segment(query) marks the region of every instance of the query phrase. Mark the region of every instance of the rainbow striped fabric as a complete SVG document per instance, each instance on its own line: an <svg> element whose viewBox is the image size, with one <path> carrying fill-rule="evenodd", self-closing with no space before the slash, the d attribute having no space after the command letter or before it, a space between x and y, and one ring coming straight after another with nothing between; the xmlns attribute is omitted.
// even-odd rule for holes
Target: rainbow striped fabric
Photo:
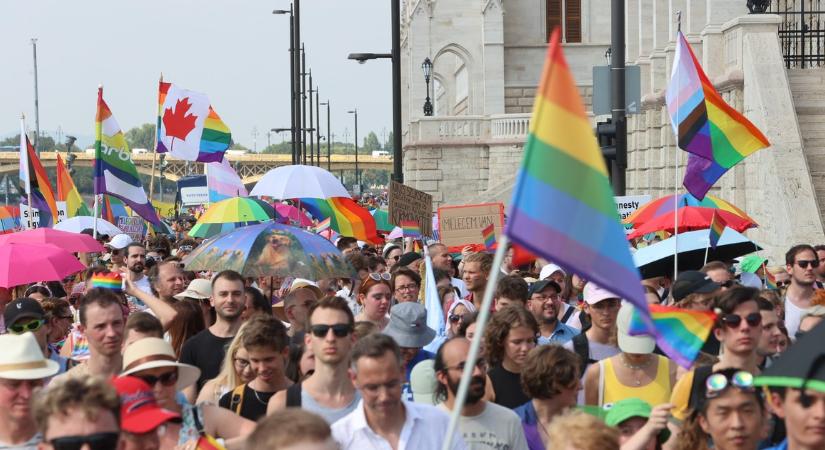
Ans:
<svg viewBox="0 0 825 450"><path fill-rule="evenodd" d="M207 186L209 197L209 202L212 203L233 197L244 197L248 196L248 191L239 176L226 158L224 158L219 162L204 164L206 170Z"/></svg>
<svg viewBox="0 0 825 450"><path fill-rule="evenodd" d="M669 357L685 368L690 368L708 337L713 327L716 316L714 312L682 309L660 305L648 305L655 329L654 336L658 346ZM649 335L638 309L634 309L628 333L632 335Z"/></svg>
<svg viewBox="0 0 825 450"><path fill-rule="evenodd" d="M709 229L709 241L711 249L715 249L727 225L724 219L718 214L714 212L711 223Z"/></svg>
<svg viewBox="0 0 825 450"><path fill-rule="evenodd" d="M98 92L98 99L96 119L95 166L95 195L108 194L120 199L136 213L148 221L159 226L161 222L143 187L136 168L131 159L131 155L123 133L108 106L103 99L103 90L101 86Z"/></svg>
<svg viewBox="0 0 825 450"><path fill-rule="evenodd" d="M639 273L634 264L615 204L605 164L574 79L564 57L558 27L553 33L534 106L522 163L514 189L505 232L510 239L532 253L552 261L617 294L643 311L648 320L647 307Z"/></svg>
<svg viewBox="0 0 825 450"><path fill-rule="evenodd" d="M91 216L92 214L80 195L59 153L57 153L57 166L56 173L57 177L56 181L57 187L57 200L66 203L66 213L68 218L79 216Z"/></svg>
<svg viewBox="0 0 825 450"><path fill-rule="evenodd" d="M489 250L493 249L496 243L495 229L495 225L493 222L482 230L482 237L485 247Z"/></svg>
<svg viewBox="0 0 825 450"><path fill-rule="evenodd" d="M765 287L768 289L774 290L778 290L779 289L777 283L775 276L775 275L765 268L764 267L765 278L764 283L765 281Z"/></svg>
<svg viewBox="0 0 825 450"><path fill-rule="evenodd" d="M368 210L360 206L350 198L342 197L335 197L327 199L303 198L299 203L310 215L319 220L331 219L330 227L342 236L348 236L364 241L373 243L378 241L376 226L374 219Z"/></svg>
<svg viewBox="0 0 825 450"><path fill-rule="evenodd" d="M122 291L122 278L120 274L113 272L108 273L102 273L94 274L91 278L91 288L103 288L112 290L118 292Z"/></svg>
<svg viewBox="0 0 825 450"><path fill-rule="evenodd" d="M666 101L673 129L680 148L690 153L684 184L689 192L701 200L713 184L729 169L749 155L770 145L766 137L746 118L723 100L705 74L683 34L679 32L670 83L666 91Z"/></svg>
<svg viewBox="0 0 825 450"><path fill-rule="evenodd" d="M327 218L319 222L313 229L314 233L319 233L330 228L331 224L331 219L332 218L328 217Z"/></svg>
<svg viewBox="0 0 825 450"><path fill-rule="evenodd" d="M420 238L422 237L420 228L417 222L413 220L402 220L399 225L401 227L404 237L416 238Z"/></svg>
<svg viewBox="0 0 825 450"><path fill-rule="evenodd" d="M57 221L58 215L54 192L46 172L25 132L25 124L21 118L20 151L20 174L21 190L25 193L31 195L31 206L39 211L38 227L51 227ZM23 203L28 203L28 196L24 195L20 198ZM26 219L21 221L25 223Z"/></svg>
<svg viewBox="0 0 825 450"><path fill-rule="evenodd" d="M157 126L157 153L169 152L178 159L205 162L220 162L231 143L231 132L212 107L206 94L183 89L171 83L165 83L161 81L159 86Z"/></svg>
<svg viewBox="0 0 825 450"><path fill-rule="evenodd" d="M196 445L195 450L226 450L224 446L219 443L215 438L207 434L203 434L198 440Z"/></svg>
<svg viewBox="0 0 825 450"><path fill-rule="evenodd" d="M116 197L108 195L103 195L100 204L101 211L99 216L113 224L117 224L117 218L129 216L131 215L126 208L123 202Z"/></svg>

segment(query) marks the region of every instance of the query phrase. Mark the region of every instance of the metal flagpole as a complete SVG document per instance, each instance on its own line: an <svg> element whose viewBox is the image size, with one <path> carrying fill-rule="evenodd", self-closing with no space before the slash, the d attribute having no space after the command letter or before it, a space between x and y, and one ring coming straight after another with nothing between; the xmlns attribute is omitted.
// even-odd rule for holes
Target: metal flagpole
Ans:
<svg viewBox="0 0 825 450"><path fill-rule="evenodd" d="M149 189L149 200L151 204L153 197L153 193L155 172L157 153L157 141L159 133L159 125L156 117L156 126L154 140L154 146L152 154L153 156L151 168L150 184ZM163 76L161 72L159 80L159 97L160 95L160 85L163 81ZM154 114L156 114L160 111L156 110ZM163 105L159 105L158 108L159 108Z"/></svg>
<svg viewBox="0 0 825 450"><path fill-rule="evenodd" d="M675 281L678 275L678 256L679 252L678 247L678 197L679 185L678 176L679 158L680 156L678 150L675 152L674 169L674 266L673 281ZM681 26L681 11L677 11L677 51L680 44ZM679 126L679 111L677 107L676 112L676 127L674 127L677 131L675 136L677 150L679 147L679 136L678 132ZM678 69L676 69L677 79L677 87L679 84L678 80L679 74Z"/></svg>
<svg viewBox="0 0 825 450"><path fill-rule="evenodd" d="M25 188L27 195L28 227L30 229L33 222L32 210L31 205L32 205L31 194L31 185L30 181L31 175L29 167L30 162L28 155L27 137L25 135L25 116L21 113L21 130L20 151L26 154L25 160L26 162L26 184ZM21 164L23 159L21 153Z"/></svg>

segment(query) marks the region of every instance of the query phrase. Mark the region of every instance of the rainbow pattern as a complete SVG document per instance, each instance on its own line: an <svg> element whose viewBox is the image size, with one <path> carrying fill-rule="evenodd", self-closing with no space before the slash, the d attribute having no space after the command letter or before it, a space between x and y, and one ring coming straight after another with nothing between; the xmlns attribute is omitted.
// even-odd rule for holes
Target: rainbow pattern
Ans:
<svg viewBox="0 0 825 450"><path fill-rule="evenodd" d="M713 215L711 223L709 229L709 242L712 249L716 249L716 247L727 225L724 219L715 211Z"/></svg>
<svg viewBox="0 0 825 450"><path fill-rule="evenodd" d="M402 220L399 225L401 227L404 237L416 238L420 238L422 237L420 228L417 222L413 220Z"/></svg>
<svg viewBox="0 0 825 450"><path fill-rule="evenodd" d="M225 450L225 447L219 443L216 439L211 436L207 434L203 434L205 435L200 436L198 440L196 445L195 450Z"/></svg>
<svg viewBox="0 0 825 450"><path fill-rule="evenodd" d="M666 355L685 368L690 368L708 337L717 315L710 311L689 310L660 305L648 305L655 329L654 336L658 345ZM639 335L650 334L646 328L638 309L634 309L628 333L632 335Z"/></svg>
<svg viewBox="0 0 825 450"><path fill-rule="evenodd" d="M765 274L765 278L764 282L767 289L775 290L779 290L776 280L775 275L765 268L763 270Z"/></svg>
<svg viewBox="0 0 825 450"><path fill-rule="evenodd" d="M91 278L91 288L103 288L112 290L118 292L122 292L122 278L120 274L113 272L108 273L102 273L94 274Z"/></svg>
<svg viewBox="0 0 825 450"><path fill-rule="evenodd" d="M20 150L21 154L20 173L20 181L24 184L23 191L31 194L31 207L39 210L39 227L50 227L57 221L58 215L54 192L46 172L25 132L25 128L21 120L21 141ZM21 196L23 202L28 202L28 196Z"/></svg>
<svg viewBox="0 0 825 450"><path fill-rule="evenodd" d="M57 164L56 173L57 177L56 181L57 187L57 200L62 201L66 203L66 213L69 218L77 216L91 216L92 214L80 195L59 153L57 153Z"/></svg>
<svg viewBox="0 0 825 450"><path fill-rule="evenodd" d="M652 331L640 277L630 252L616 207L604 160L589 121L575 81L564 57L558 27L553 33L534 106L522 163L515 186L505 230L507 236L530 252L558 264L615 293L643 311Z"/></svg>
<svg viewBox="0 0 825 450"><path fill-rule="evenodd" d="M677 137L679 148L691 153L684 180L684 187L698 199L702 199L713 184L729 169L749 155L770 145L766 137L750 121L724 101L705 74L683 34L679 32L670 83L666 92L666 101L674 132Z"/></svg>
<svg viewBox="0 0 825 450"><path fill-rule="evenodd" d="M360 206L350 198L342 197L334 197L327 199L304 198L299 200L299 205L305 209L311 215L318 220L331 219L330 227L342 236L349 236L365 242L378 242L375 220L368 210Z"/></svg>
<svg viewBox="0 0 825 450"><path fill-rule="evenodd" d="M208 115L203 123L201 134L198 154L195 160L201 162L219 162L223 160L224 153L229 147L231 143L231 133L228 127L221 119L210 104L208 110ZM168 152L172 152L171 148L167 149L162 138L164 128L162 119L164 111L164 105L168 92L173 83L166 83L161 81L159 84L158 107L157 126L158 137L157 142L157 152L161 153ZM192 96L199 95L205 95L192 92L193 91L183 91ZM173 152L174 156L181 156Z"/></svg>
<svg viewBox="0 0 825 450"><path fill-rule="evenodd" d="M492 250L496 243L495 228L495 224L491 222L491 224L484 228L481 233L484 244L487 250Z"/></svg>

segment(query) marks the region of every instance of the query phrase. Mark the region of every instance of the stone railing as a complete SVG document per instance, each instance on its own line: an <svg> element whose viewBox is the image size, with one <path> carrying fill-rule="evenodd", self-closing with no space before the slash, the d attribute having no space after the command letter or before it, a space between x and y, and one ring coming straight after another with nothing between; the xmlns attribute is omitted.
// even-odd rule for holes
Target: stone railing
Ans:
<svg viewBox="0 0 825 450"><path fill-rule="evenodd" d="M510 139L523 140L529 132L529 125L531 114L527 113L511 114L495 115L491 116L491 138L496 139Z"/></svg>
<svg viewBox="0 0 825 450"><path fill-rule="evenodd" d="M418 119L410 123L409 131L407 136L408 140L404 145L430 145L434 143L449 144L472 144L481 142L490 138L490 120L484 116L435 116Z"/></svg>

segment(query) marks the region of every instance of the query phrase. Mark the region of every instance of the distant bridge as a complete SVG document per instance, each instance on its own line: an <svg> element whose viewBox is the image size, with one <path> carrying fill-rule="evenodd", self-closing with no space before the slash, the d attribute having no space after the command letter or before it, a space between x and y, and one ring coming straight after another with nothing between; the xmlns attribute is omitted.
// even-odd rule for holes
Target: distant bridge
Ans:
<svg viewBox="0 0 825 450"><path fill-rule="evenodd" d="M246 185L259 181L269 170L277 167L291 164L291 154L264 154L252 153L241 155L227 155L228 159ZM358 167L361 171L366 169L391 171L393 162L391 157L375 157L363 155L358 156ZM167 157L164 175L166 180L176 181L187 174L187 161L180 160L173 157ZM19 171L19 152L0 152L0 174ZM332 155L330 163L330 171L355 170L355 155ZM132 160L135 164L139 173L151 176L153 153L132 154ZM94 155L83 152L72 152L77 158L73 161L74 166L93 167ZM56 164L56 152L41 152L40 158L44 167L54 168ZM203 173L203 163L190 163L188 174ZM327 169L327 158L322 155L320 167ZM159 176L159 157L155 165L155 176ZM61 157L66 160L65 152Z"/></svg>

